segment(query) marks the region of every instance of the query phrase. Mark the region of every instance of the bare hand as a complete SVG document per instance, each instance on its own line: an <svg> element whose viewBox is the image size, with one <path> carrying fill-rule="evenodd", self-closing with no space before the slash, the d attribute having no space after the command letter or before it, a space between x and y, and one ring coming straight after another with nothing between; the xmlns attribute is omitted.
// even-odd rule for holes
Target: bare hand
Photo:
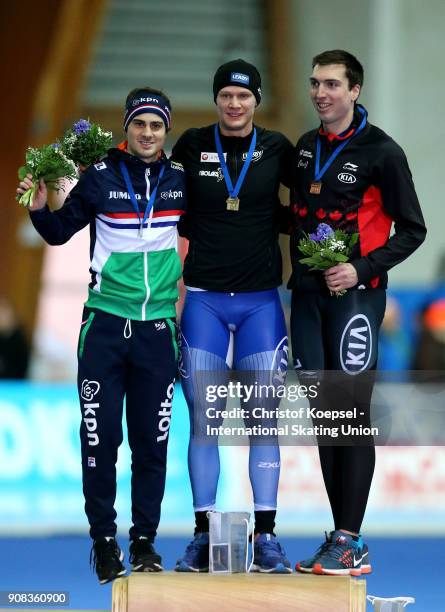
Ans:
<svg viewBox="0 0 445 612"><path fill-rule="evenodd" d="M338 292L355 286L358 282L358 278L356 270L352 264L348 263L340 263L324 272L324 277L329 290L333 292Z"/></svg>
<svg viewBox="0 0 445 612"><path fill-rule="evenodd" d="M43 179L40 179L39 186L36 192L31 205L27 209L33 211L42 209L45 205L47 201L47 188L45 183ZM34 183L32 181L32 174L27 174L23 181L20 182L16 192L20 197L29 189L34 187Z"/></svg>

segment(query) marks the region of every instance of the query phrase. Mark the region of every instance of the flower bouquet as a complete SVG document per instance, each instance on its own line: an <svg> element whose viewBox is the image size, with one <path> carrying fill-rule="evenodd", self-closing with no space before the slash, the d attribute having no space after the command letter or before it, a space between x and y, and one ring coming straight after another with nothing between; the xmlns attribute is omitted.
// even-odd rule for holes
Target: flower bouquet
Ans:
<svg viewBox="0 0 445 612"><path fill-rule="evenodd" d="M324 223L320 223L314 233L307 234L299 240L298 249L305 257L298 261L309 266L311 271L320 270L324 271L340 263L348 262L354 245L358 242L358 233L349 234L341 230L334 230L328 225ZM346 289L339 291L330 291L331 295L341 296L346 293Z"/></svg>
<svg viewBox="0 0 445 612"><path fill-rule="evenodd" d="M26 207L31 206L34 197L39 187L40 178L44 180L48 189L57 191L61 188L59 184L59 179L65 177L69 179L73 179L77 178L77 169L73 161L66 156L62 150L60 144L56 143L51 145L45 145L39 148L28 147L25 156L25 165L19 168L18 175L20 181L24 180L27 174L31 174L34 187L30 188L22 195L16 197L19 203Z"/></svg>
<svg viewBox="0 0 445 612"><path fill-rule="evenodd" d="M80 119L70 129L66 131L60 143L64 154L78 166L85 167L97 162L107 151L111 147L112 141L112 133L103 130L98 124L92 123L84 119Z"/></svg>

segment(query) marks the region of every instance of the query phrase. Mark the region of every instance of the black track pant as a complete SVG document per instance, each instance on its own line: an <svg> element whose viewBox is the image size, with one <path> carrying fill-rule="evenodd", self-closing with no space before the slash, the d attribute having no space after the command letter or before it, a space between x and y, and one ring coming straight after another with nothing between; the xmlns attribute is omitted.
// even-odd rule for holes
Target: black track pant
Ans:
<svg viewBox="0 0 445 612"><path fill-rule="evenodd" d="M85 308L78 345L78 387L82 416L80 431L82 458L83 488L85 499L85 509L90 526L90 537L113 536L116 531L114 503L116 495L116 465L118 448L123 440L122 423L124 396L126 399L126 417L132 462L131 467L132 523L130 538L143 534L153 541L160 518L160 509L165 487L166 457L173 394L177 352L175 326L171 319L151 321L131 321L100 311L92 311Z"/></svg>
<svg viewBox="0 0 445 612"><path fill-rule="evenodd" d="M377 357L378 333L385 312L386 296L384 289L368 290L353 290L341 297L332 297L327 293L300 293L295 289L292 294L291 331L294 365L302 380L309 377L316 371L322 378L324 370L326 382L320 401L323 409L351 409L355 407L364 414L359 423L366 427L370 425L370 405ZM370 435L367 439L362 437L356 445L338 446L319 444L319 452L323 476L333 515L335 528L359 533L363 520L375 465L375 452L373 439Z"/></svg>

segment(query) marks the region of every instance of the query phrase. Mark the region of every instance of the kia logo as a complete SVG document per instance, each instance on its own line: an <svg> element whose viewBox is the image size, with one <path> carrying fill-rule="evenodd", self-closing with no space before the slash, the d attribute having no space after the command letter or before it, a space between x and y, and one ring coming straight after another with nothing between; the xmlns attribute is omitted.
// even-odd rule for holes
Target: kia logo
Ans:
<svg viewBox="0 0 445 612"><path fill-rule="evenodd" d="M372 342L371 327L368 318L362 314L357 314L348 322L343 332L340 345L340 357L342 369L348 374L355 375L365 370L368 366L371 358L372 350Z"/></svg>
<svg viewBox="0 0 445 612"><path fill-rule="evenodd" d="M338 176L338 180L339 180L344 183L351 184L356 182L356 178L354 175L347 173L340 173Z"/></svg>

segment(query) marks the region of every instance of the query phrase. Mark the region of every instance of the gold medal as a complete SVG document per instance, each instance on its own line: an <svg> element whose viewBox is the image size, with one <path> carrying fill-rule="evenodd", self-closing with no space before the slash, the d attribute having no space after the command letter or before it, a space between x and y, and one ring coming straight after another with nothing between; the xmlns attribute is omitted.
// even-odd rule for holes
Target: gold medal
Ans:
<svg viewBox="0 0 445 612"><path fill-rule="evenodd" d="M234 211L239 211L239 207L240 201L238 197L229 197L226 199L227 209L227 210Z"/></svg>
<svg viewBox="0 0 445 612"><path fill-rule="evenodd" d="M314 182L311 183L310 189L310 193L313 194L317 195L320 194L322 185L322 184L323 183L314 181Z"/></svg>

